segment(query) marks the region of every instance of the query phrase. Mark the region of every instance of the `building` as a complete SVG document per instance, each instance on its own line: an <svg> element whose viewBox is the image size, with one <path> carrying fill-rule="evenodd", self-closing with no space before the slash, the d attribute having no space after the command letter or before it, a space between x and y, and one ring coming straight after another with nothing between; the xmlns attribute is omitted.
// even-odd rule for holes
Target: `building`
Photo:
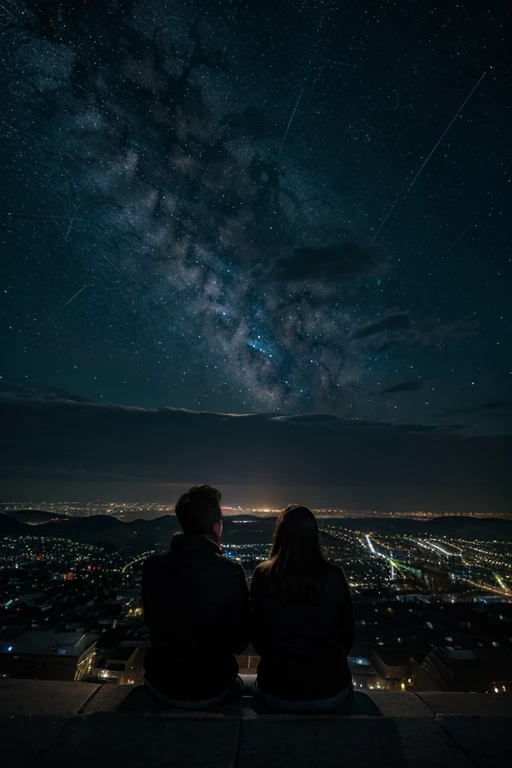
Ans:
<svg viewBox="0 0 512 768"><path fill-rule="evenodd" d="M429 563L422 563L420 567L421 572L421 576L427 587L433 594L437 594L450 591L454 589L454 586L449 573L448 569L438 567Z"/></svg>
<svg viewBox="0 0 512 768"><path fill-rule="evenodd" d="M380 687L387 690L405 690L411 687L411 678L412 672L411 667L412 659L423 660L427 654L427 650L423 651L417 648L403 648L393 647L371 646L369 650L369 659L378 676L382 679Z"/></svg>
<svg viewBox="0 0 512 768"><path fill-rule="evenodd" d="M92 676L102 681L121 685L128 684L141 684L144 674L143 661L150 644L149 628L143 624L129 630L122 641L116 646L110 648L101 654L101 660L97 661L97 665Z"/></svg>
<svg viewBox="0 0 512 768"><path fill-rule="evenodd" d="M118 684L132 684L141 682L130 676L130 670L143 665L137 665L137 660L142 649L136 646L125 646L122 644L111 652L105 660L101 667L97 669L97 676L103 682L108 682Z"/></svg>
<svg viewBox="0 0 512 768"><path fill-rule="evenodd" d="M9 677L54 680L80 680L89 675L92 668L95 652L97 636L86 632L82 629L73 629L65 631L56 628L41 630L33 629L19 633L10 639L2 638L0 645L0 675Z"/></svg>
<svg viewBox="0 0 512 768"><path fill-rule="evenodd" d="M421 663L411 660L412 677L414 688L420 691L449 691L493 693L512 691L512 651L508 649L486 649L482 648L460 649L435 647Z"/></svg>
<svg viewBox="0 0 512 768"><path fill-rule="evenodd" d="M369 659L364 656L349 656L347 660L354 687L354 688L358 689L360 688L372 690L377 687L378 680L378 676Z"/></svg>

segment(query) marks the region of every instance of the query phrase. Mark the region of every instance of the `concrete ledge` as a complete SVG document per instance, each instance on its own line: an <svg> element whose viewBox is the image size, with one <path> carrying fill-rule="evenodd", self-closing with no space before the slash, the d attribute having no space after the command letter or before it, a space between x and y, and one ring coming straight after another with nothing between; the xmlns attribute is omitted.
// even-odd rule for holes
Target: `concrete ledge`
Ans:
<svg viewBox="0 0 512 768"><path fill-rule="evenodd" d="M103 686L90 683L62 682L57 681L12 679L0 679L0 717L16 715L39 716L68 716L73 715L83 708L90 697Z"/></svg>
<svg viewBox="0 0 512 768"><path fill-rule="evenodd" d="M74 768L111 768L112 763L122 768L206 765L216 768L280 768L284 765L305 766L374 768L380 765L421 768L486 768L509 765L512 755L512 695L429 694L372 692L368 695L357 692L354 704L338 714L305 716L268 714L250 696L216 711L194 713L161 709L143 687L100 685L21 680L1 680L0 685L0 733L3 763L21 768L53 768L72 764Z"/></svg>
<svg viewBox="0 0 512 768"><path fill-rule="evenodd" d="M432 710L435 715L462 715L492 717L512 717L512 694L472 694L445 692L420 692L416 695Z"/></svg>
<svg viewBox="0 0 512 768"><path fill-rule="evenodd" d="M364 693L368 698L372 700L383 716L393 717L434 718L434 713L430 707L420 698L418 694L410 692L378 692L373 691Z"/></svg>
<svg viewBox="0 0 512 768"><path fill-rule="evenodd" d="M16 765L16 768L25 768L34 764L36 760L56 743L68 722L84 707L91 696L99 689L99 685L82 683L2 679L0 683L0 730L2 762L6 765Z"/></svg>
<svg viewBox="0 0 512 768"><path fill-rule="evenodd" d="M492 766L510 765L512 761L512 718L493 717L489 718L452 716L440 716L440 721L443 728L453 741L476 765L488 768Z"/></svg>

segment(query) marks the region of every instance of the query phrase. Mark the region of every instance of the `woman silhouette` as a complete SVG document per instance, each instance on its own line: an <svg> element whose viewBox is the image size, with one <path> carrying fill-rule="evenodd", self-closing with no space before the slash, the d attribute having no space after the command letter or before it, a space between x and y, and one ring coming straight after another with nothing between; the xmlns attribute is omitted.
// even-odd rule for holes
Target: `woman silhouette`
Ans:
<svg viewBox="0 0 512 768"><path fill-rule="evenodd" d="M352 695L351 679L347 659L354 637L354 621L348 584L341 568L327 561L322 551L316 518L307 507L293 504L281 511L277 520L270 558L256 567L251 585L252 643L260 658L254 692L270 709L289 712L330 712L342 706Z"/></svg>

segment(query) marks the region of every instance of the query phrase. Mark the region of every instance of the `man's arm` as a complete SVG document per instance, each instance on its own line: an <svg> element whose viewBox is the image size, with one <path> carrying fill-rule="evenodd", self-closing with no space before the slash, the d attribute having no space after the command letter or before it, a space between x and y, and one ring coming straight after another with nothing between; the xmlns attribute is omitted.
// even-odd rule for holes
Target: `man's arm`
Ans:
<svg viewBox="0 0 512 768"><path fill-rule="evenodd" d="M230 608L230 629L233 652L239 655L244 652L250 640L250 623L249 592L244 572L242 566L237 566L237 577L234 595Z"/></svg>

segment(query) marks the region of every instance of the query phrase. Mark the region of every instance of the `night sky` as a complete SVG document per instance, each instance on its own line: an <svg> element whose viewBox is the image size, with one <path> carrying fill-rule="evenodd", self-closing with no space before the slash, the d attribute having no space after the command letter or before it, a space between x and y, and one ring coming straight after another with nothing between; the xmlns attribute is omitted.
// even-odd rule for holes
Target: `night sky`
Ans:
<svg viewBox="0 0 512 768"><path fill-rule="evenodd" d="M309 452L310 484L327 483L310 436L329 453L333 430L343 435L337 466L343 464L356 431L374 449L376 432L383 465L371 477L353 465L356 478L333 476L330 485L383 485L392 461L395 487L408 480L396 467L396 439L413 440L418 462L444 461L444 484L504 484L512 423L511 286L510 13L508 0L439 1L236 0L39 2L0 1L0 231L2 299L0 309L2 451L7 493L34 477L93 479L108 479L139 475L151 482L195 481L197 470L231 483L280 482L266 465L280 463L274 454L228 472L215 465L195 467L193 443L186 463L175 469L175 453L184 429L203 442L211 432L218 453L229 460L221 426L237 420L220 414L248 414L240 450L254 439L246 424L263 423L270 430L296 430L287 450L304 439ZM456 444L473 457L451 477L445 462ZM127 433L148 458L126 464L120 457ZM99 465L97 446L107 426L114 443ZM176 408L213 413L183 415L195 419L191 433ZM94 421L94 439L81 441L81 437Z"/></svg>

